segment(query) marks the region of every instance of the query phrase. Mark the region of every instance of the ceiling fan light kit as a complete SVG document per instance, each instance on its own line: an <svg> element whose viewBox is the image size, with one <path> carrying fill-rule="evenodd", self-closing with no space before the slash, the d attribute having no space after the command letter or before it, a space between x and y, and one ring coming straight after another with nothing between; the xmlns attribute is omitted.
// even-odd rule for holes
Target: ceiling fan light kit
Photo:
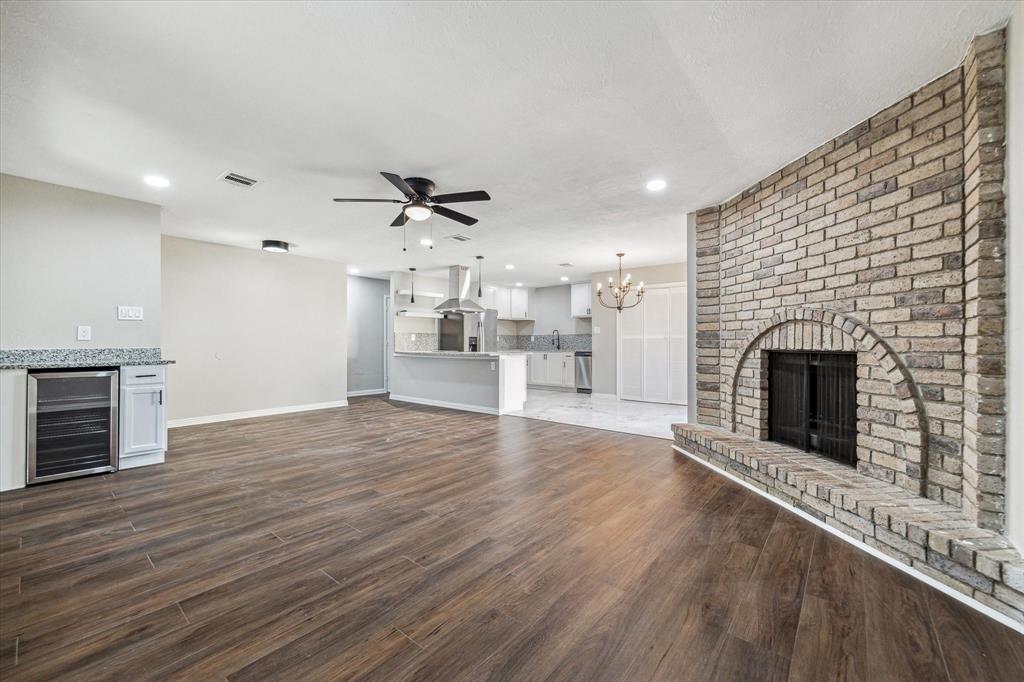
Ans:
<svg viewBox="0 0 1024 682"><path fill-rule="evenodd" d="M415 221L422 221L426 220L431 216L433 212L431 208L422 202L417 200L404 207L403 211L406 217Z"/></svg>
<svg viewBox="0 0 1024 682"><path fill-rule="evenodd" d="M405 227L408 220L423 221L435 214L468 226L476 224L477 219L446 207L443 204L491 200L489 194L483 190L434 195L435 183L430 179L419 177L411 177L403 178L395 173L381 172L382 176L405 195L405 200L391 199L334 198L334 202L367 202L404 204L402 210L390 225L394 227Z"/></svg>

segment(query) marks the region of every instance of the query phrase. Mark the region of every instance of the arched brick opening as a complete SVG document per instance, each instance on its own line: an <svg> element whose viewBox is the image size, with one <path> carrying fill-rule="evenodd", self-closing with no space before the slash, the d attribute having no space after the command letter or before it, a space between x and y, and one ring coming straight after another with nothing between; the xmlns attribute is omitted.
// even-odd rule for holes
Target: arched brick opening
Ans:
<svg viewBox="0 0 1024 682"><path fill-rule="evenodd" d="M927 465L927 422L920 394L908 370L899 357L878 334L856 319L827 310L807 308L789 308L765 320L741 342L729 372L723 403L726 409L725 422L731 431L767 439L767 354L763 351L776 350L854 351L858 354L858 469L868 475L895 483L918 495L924 494Z"/></svg>

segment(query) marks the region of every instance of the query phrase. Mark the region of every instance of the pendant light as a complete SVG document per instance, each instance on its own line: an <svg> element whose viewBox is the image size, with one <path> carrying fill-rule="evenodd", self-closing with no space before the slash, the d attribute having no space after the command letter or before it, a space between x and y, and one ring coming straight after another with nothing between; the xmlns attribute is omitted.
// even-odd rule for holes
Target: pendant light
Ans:
<svg viewBox="0 0 1024 682"><path fill-rule="evenodd" d="M478 298L482 298L482 261L484 257L477 255L476 258L478 262L478 292L477 294Z"/></svg>
<svg viewBox="0 0 1024 682"><path fill-rule="evenodd" d="M416 268L410 266L409 270L411 274L410 277L410 295L411 293L410 302L415 303L414 279Z"/></svg>

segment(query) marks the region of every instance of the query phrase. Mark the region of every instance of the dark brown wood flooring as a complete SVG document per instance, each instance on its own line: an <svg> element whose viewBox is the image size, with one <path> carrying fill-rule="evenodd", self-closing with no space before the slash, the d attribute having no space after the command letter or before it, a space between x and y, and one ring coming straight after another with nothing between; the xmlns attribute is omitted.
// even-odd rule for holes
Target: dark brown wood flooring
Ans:
<svg viewBox="0 0 1024 682"><path fill-rule="evenodd" d="M1024 664L1024 638L671 450L667 441L532 420L493 417L363 399L346 408L172 430L166 465L30 488L0 496L0 678L16 679L217 680L411 679L752 680L1020 680Z"/></svg>

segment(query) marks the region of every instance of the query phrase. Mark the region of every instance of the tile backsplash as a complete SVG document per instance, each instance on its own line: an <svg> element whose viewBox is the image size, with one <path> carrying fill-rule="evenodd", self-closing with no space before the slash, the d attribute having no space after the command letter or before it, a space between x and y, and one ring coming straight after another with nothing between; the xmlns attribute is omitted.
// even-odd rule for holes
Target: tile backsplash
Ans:
<svg viewBox="0 0 1024 682"><path fill-rule="evenodd" d="M400 352L403 351L429 351L438 350L439 346L439 338L437 333L419 333L395 332L395 350Z"/></svg>

